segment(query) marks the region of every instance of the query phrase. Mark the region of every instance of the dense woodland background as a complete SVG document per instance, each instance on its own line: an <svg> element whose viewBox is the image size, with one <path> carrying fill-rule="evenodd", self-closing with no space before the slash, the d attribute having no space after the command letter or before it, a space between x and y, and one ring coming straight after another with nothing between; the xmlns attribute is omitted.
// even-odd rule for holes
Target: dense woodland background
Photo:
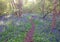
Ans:
<svg viewBox="0 0 60 42"><path fill-rule="evenodd" d="M23 9L22 8L23 13L36 13L34 14L39 13L37 14L43 13L42 10L44 8L45 15L47 13L51 13L53 9L53 1L51 0L45 0L45 3L44 0L35 0L31 1L27 0L23 0L22 4L23 3L22 7ZM3 14L10 14L15 12L19 10L19 7L18 7L21 2L18 1L20 0L0 0L0 15ZM60 0L58 0L57 11L60 11ZM43 6L44 6L44 7L43 8Z"/></svg>

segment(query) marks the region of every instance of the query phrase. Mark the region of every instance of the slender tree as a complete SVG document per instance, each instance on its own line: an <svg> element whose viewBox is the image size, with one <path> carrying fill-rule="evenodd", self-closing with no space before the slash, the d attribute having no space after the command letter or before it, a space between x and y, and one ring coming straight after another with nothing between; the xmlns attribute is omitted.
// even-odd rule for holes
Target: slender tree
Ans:
<svg viewBox="0 0 60 42"><path fill-rule="evenodd" d="M23 0L12 0L12 2L11 3L15 13L19 18L22 14L22 12Z"/></svg>
<svg viewBox="0 0 60 42"><path fill-rule="evenodd" d="M22 14L22 12L23 0L18 0L18 6L17 4L19 11L18 12L18 16L21 16Z"/></svg>
<svg viewBox="0 0 60 42"><path fill-rule="evenodd" d="M57 0L53 0L53 12L52 23L52 31L55 27L56 29L56 19L57 9L56 11L58 1Z"/></svg>
<svg viewBox="0 0 60 42"><path fill-rule="evenodd" d="M42 0L42 12L44 16L45 8L45 0Z"/></svg>

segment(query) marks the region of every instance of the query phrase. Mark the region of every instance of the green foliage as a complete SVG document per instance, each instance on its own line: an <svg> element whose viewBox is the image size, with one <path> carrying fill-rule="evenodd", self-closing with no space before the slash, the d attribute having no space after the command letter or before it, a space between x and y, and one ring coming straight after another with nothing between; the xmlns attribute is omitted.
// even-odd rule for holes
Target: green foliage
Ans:
<svg viewBox="0 0 60 42"><path fill-rule="evenodd" d="M0 15L9 14L11 14L13 11L12 7L13 8L11 5L11 0L9 1L10 0L5 1L7 0L0 0Z"/></svg>
<svg viewBox="0 0 60 42"><path fill-rule="evenodd" d="M7 6L6 2L0 0L0 15L3 14L7 7Z"/></svg>

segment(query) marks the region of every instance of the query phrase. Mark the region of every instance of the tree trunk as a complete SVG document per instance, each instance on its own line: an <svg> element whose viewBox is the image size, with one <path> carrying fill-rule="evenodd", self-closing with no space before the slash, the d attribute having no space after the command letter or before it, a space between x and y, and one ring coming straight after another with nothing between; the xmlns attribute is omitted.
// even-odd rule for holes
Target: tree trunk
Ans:
<svg viewBox="0 0 60 42"><path fill-rule="evenodd" d="M56 7L57 9L57 2L58 4L57 0L53 0L53 12L52 23L52 32L54 28L55 30L56 26L56 18L57 12Z"/></svg>
<svg viewBox="0 0 60 42"><path fill-rule="evenodd" d="M42 0L42 14L45 15L44 13L45 9L45 0Z"/></svg>
<svg viewBox="0 0 60 42"><path fill-rule="evenodd" d="M18 16L21 16L22 14L22 10L23 0L18 0L18 7L19 11L18 12Z"/></svg>

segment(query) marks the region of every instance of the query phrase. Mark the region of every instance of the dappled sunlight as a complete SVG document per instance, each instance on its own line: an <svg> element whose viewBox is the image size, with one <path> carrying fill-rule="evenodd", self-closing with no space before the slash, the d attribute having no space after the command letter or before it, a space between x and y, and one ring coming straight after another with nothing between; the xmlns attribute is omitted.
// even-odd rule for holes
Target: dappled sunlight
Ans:
<svg viewBox="0 0 60 42"><path fill-rule="evenodd" d="M7 25L12 24L12 20L8 21L7 21L5 25Z"/></svg>
<svg viewBox="0 0 60 42"><path fill-rule="evenodd" d="M5 25L4 21L0 21L0 25Z"/></svg>
<svg viewBox="0 0 60 42"><path fill-rule="evenodd" d="M27 2L25 1L23 1L24 4L23 5L24 7L28 7L34 4L36 4L36 0L27 0Z"/></svg>
<svg viewBox="0 0 60 42"><path fill-rule="evenodd" d="M16 25L19 26L21 24L18 22L16 22Z"/></svg>
<svg viewBox="0 0 60 42"><path fill-rule="evenodd" d="M29 2L32 3L36 3L36 0L28 0L28 4Z"/></svg>
<svg viewBox="0 0 60 42"><path fill-rule="evenodd" d="M11 17L11 15L7 15L7 16L4 17L7 18Z"/></svg>

